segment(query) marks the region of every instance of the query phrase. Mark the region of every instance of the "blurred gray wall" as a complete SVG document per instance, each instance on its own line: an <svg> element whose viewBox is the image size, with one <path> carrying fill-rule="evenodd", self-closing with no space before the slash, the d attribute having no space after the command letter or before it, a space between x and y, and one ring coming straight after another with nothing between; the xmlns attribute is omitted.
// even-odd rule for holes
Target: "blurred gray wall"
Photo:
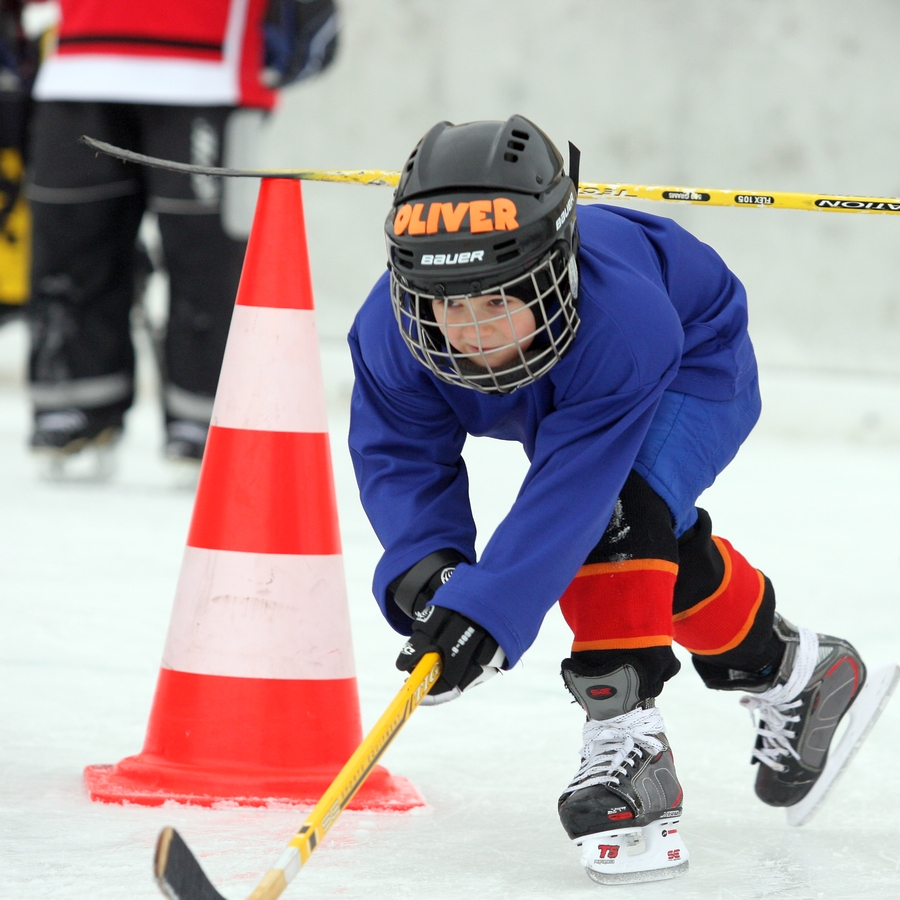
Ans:
<svg viewBox="0 0 900 900"><path fill-rule="evenodd" d="M570 139L582 149L581 180L893 196L900 196L900 2L893 0L404 0L342 0L344 31L339 60L325 77L287 90L267 135L265 163L270 166L399 169L422 134L439 119L460 122L520 113L532 119L563 148ZM757 209L719 209L644 203L641 209L675 218L716 249L748 286L751 305L751 330L764 368L900 374L900 216L851 215ZM338 340L384 265L383 220L391 199L390 188L306 183L304 193L316 298L323 338Z"/></svg>

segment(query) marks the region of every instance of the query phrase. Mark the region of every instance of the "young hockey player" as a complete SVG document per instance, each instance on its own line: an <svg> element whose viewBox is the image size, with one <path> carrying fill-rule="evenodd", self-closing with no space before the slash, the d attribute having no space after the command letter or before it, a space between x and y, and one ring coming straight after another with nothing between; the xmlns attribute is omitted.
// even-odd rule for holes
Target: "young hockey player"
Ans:
<svg viewBox="0 0 900 900"><path fill-rule="evenodd" d="M421 141L405 164L386 225L389 265L362 308L349 336L355 369L350 444L363 504L385 550L373 579L376 597L390 625L409 636L396 665L408 672L428 650L441 653L444 669L430 701L448 700L518 660L535 639L546 611L557 601L575 636L570 656L561 662L563 682L586 713L580 768L559 799L559 815L591 878L601 882L652 880L684 873L689 858L678 831L682 794L656 698L679 669L671 641L685 646L707 687L748 692L743 702L757 712L756 793L768 805L802 808L816 804L894 685L895 667L873 689L859 654L846 641L794 626L776 612L772 583L713 529L697 498L729 463L759 417L760 401L744 288L713 251L668 219L599 204L576 209L577 173L565 174L559 151L534 124L516 115L506 122L438 123ZM522 442L531 466L512 508L477 561L462 449L467 433ZM850 711L853 737L828 753L837 724Z"/></svg>

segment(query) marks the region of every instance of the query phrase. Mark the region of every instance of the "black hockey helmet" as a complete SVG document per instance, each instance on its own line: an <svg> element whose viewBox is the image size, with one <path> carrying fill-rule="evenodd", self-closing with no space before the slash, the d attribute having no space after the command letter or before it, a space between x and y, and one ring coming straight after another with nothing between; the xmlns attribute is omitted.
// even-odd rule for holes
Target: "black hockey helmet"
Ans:
<svg viewBox="0 0 900 900"><path fill-rule="evenodd" d="M547 136L528 119L515 115L505 122L485 121L456 125L444 121L431 128L413 151L403 169L385 227L394 308L404 340L417 359L444 381L488 393L507 393L538 378L557 362L573 339L579 322L576 310L578 241L575 210L577 186L564 172L562 156ZM480 340L475 351L466 353L452 345L452 325L440 315L446 303L468 307L472 325L478 317L471 300L489 295L500 298L493 321L515 323L511 316L524 305L530 309L536 323L525 347L514 343L515 354L482 350ZM503 364L491 366L491 355L504 358Z"/></svg>

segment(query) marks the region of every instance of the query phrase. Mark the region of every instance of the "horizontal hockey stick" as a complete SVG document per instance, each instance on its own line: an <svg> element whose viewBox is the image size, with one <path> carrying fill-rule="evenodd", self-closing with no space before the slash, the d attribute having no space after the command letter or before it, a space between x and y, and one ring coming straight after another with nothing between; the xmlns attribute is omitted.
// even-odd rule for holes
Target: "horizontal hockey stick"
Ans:
<svg viewBox="0 0 900 900"><path fill-rule="evenodd" d="M293 838L273 868L268 871L247 900L275 900L297 874L356 793L397 734L441 675L441 659L437 653L428 653L422 658L387 709L336 777ZM181 837L172 827L166 827L160 832L154 862L154 874L163 894L172 900L225 900L208 879L195 857Z"/></svg>
<svg viewBox="0 0 900 900"><path fill-rule="evenodd" d="M182 173L231 177L279 178L300 180L366 184L380 186L396 186L399 176L398 172L375 170L309 170L279 169L265 170L224 168L181 163L154 157L117 147L108 143L83 135L79 140L100 152L126 161Z"/></svg>
<svg viewBox="0 0 900 900"><path fill-rule="evenodd" d="M610 183L580 182L578 197L587 200L617 199L657 201L700 205L751 208L773 208L833 212L900 214L900 198L886 198L771 191L740 191L710 188L698 188ZM397 186L399 172L380 170L308 170L288 169L254 170L202 166L164 160L114 146L83 135L82 141L97 150L122 160L188 174L234 177L260 177L385 186Z"/></svg>

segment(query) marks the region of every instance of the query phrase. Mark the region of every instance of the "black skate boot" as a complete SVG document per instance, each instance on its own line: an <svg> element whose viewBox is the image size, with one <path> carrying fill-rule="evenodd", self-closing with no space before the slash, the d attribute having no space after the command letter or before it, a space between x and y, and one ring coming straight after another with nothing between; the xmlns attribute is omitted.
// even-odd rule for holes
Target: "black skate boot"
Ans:
<svg viewBox="0 0 900 900"><path fill-rule="evenodd" d="M583 729L582 763L577 773L560 798L558 808L562 825L576 845L582 848L582 864L593 881L609 884L667 879L686 873L689 858L679 833L682 793L665 733L665 724L652 699L640 700L638 671L628 663L608 672L591 670L570 659L563 662L562 675L569 690L588 716Z"/></svg>
<svg viewBox="0 0 900 900"><path fill-rule="evenodd" d="M181 489L195 490L198 484L201 464L208 436L209 428L208 423L185 419L167 418L164 456L167 461L172 486Z"/></svg>
<svg viewBox="0 0 900 900"><path fill-rule="evenodd" d="M167 459L192 463L199 463L202 458L208 436L209 424L191 420L171 419L166 423L166 440L164 450L164 454Z"/></svg>
<svg viewBox="0 0 900 900"><path fill-rule="evenodd" d="M886 666L869 675L856 649L846 640L795 627L777 613L774 622L775 635L786 645L783 657L775 672L765 675L722 669L696 664L708 687L751 692L740 701L750 712L758 733L752 761L759 766L755 786L756 795L770 806L788 807L788 822L798 826L809 819L867 734L897 683L897 665ZM839 724L846 714L850 723L841 739L831 746Z"/></svg>
<svg viewBox="0 0 900 900"><path fill-rule="evenodd" d="M112 475L114 468L113 450L122 436L124 409L122 404L110 407L83 410L76 408L61 410L35 412L30 447L41 458L45 475L53 479L82 478L103 480Z"/></svg>

